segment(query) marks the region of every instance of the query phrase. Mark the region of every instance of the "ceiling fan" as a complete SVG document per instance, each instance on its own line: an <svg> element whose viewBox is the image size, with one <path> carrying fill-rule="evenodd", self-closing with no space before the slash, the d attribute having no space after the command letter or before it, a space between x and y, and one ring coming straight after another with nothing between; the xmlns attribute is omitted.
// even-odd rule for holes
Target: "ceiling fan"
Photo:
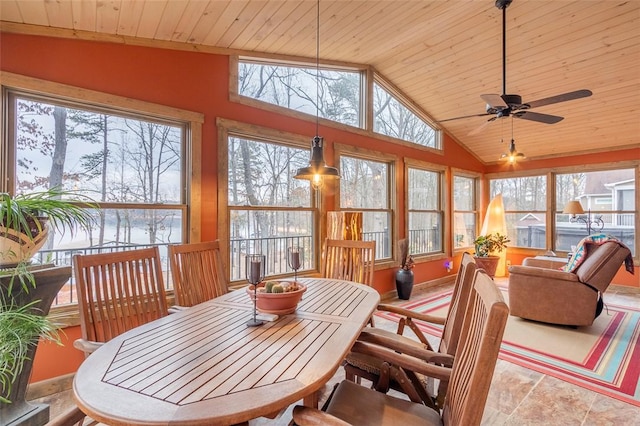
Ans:
<svg viewBox="0 0 640 426"><path fill-rule="evenodd" d="M503 50L502 61L503 65L502 74L502 95L494 94L484 94L480 96L486 103L486 113L452 118L439 121L440 123L455 120L473 117L494 115L481 126L470 133L470 135L478 133L489 123L503 117L512 117L549 124L553 124L562 120L565 117L528 111L532 108L592 96L592 91L584 89L566 93L525 103L522 102L522 97L517 94L507 94L506 89L506 10L513 0L495 0L495 6L503 11L502 23L503 31L502 44Z"/></svg>

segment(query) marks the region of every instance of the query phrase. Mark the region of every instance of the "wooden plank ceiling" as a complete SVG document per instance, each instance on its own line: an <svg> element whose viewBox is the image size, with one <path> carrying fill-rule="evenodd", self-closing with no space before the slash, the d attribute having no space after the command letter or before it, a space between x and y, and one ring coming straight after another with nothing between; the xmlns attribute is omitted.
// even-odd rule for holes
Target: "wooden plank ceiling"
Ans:
<svg viewBox="0 0 640 426"><path fill-rule="evenodd" d="M517 119L500 119L492 122L476 135L468 135L489 117L474 117L441 123L441 127L486 163L495 162L508 148L512 125L517 148L529 158L541 158L640 146L640 0L565 1L515 0L507 10L507 92L521 95L524 102L582 89L590 89L594 96L535 108L536 112L563 116L565 120L552 125ZM320 5L320 57L327 60L371 65L415 102L436 121L486 112L480 94L502 94L502 13L491 0L413 1L375 1L321 0ZM316 45L316 2L287 0L224 1L220 0L81 0L1 0L0 17L4 30L88 37L89 33L100 33L118 41L132 41L136 38L229 49L242 53L256 52L314 58Z"/></svg>

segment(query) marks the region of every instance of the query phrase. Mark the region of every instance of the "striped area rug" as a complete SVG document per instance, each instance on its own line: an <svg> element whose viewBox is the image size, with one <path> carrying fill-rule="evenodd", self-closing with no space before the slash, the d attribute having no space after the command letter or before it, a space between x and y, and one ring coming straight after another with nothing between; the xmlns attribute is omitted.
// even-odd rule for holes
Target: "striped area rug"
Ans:
<svg viewBox="0 0 640 426"><path fill-rule="evenodd" d="M591 327L572 328L539 323L510 316L507 324L499 357L504 360L618 399L640 407L640 308L607 304L605 309ZM445 317L451 297L451 291L425 298L407 302L399 306L419 312ZM416 321L424 332L432 336L441 337L442 326ZM398 322L398 315L378 311L375 315ZM507 288L501 288L507 301Z"/></svg>

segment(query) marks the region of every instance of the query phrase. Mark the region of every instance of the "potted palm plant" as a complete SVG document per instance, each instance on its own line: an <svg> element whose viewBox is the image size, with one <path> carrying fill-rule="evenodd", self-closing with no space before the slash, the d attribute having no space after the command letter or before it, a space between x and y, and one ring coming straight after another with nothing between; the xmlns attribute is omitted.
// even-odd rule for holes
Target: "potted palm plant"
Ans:
<svg viewBox="0 0 640 426"><path fill-rule="evenodd" d="M14 195L0 192L0 424L19 424L37 425L46 423L49 417L48 406L28 404L24 399L37 344L40 339L58 341L57 327L47 317L51 305L58 292L71 276L71 266L57 267L50 265L30 265L30 259L46 240L49 229L64 232L68 230L72 232L79 227L89 230L91 221L90 212L80 206L78 202L94 207L87 198L57 189L51 189L46 191L28 194Z"/></svg>
<svg viewBox="0 0 640 426"><path fill-rule="evenodd" d="M486 271L489 276L494 277L499 260L499 256L495 253L500 253L507 248L507 245L510 241L508 237L499 233L494 234L480 235L474 240L475 254L474 258L478 266Z"/></svg>

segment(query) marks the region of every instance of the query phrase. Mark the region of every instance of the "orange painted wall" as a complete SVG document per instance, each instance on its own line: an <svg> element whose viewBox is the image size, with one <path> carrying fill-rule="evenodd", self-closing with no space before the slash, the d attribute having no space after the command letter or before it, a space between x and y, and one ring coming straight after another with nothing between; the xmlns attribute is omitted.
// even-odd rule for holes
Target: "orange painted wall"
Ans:
<svg viewBox="0 0 640 426"><path fill-rule="evenodd" d="M217 210L217 139L216 118L221 117L311 137L315 134L315 122L291 118L272 112L229 101L228 90L229 61L227 56L115 44L0 33L0 69L9 72L202 113L206 116L203 128L202 167L203 192L202 207L203 213L202 240L214 240L217 236L217 216L209 213ZM444 136L444 155L430 153L330 127L321 126L320 133L325 138L327 162L332 163L333 143L341 143L393 154L400 158L407 157L477 172L484 172L484 166L450 137ZM80 335L78 327L66 329L65 347L41 344L36 355L32 380L37 381L75 371L83 359L83 355L71 346L71 342ZM443 266L444 260L418 264L414 270L417 282L423 282L455 273L447 273ZM393 268L376 272L376 288L383 293L394 289ZM599 160L614 161L640 157L637 151L631 151L624 156L611 153L616 159ZM550 167L550 162L524 162L529 167ZM404 211L403 191L399 190L398 211ZM329 209L335 207L331 196L324 199ZM575 162L571 158L557 161L570 166ZM401 238L404 228L404 218L400 215ZM490 166L486 171L501 171Z"/></svg>
<svg viewBox="0 0 640 426"><path fill-rule="evenodd" d="M216 211L217 207L217 152L217 139L216 118L221 117L311 137L315 134L315 122L291 118L257 108L229 101L228 90L229 60L227 56L115 44L2 33L0 37L0 68L5 71L69 85L203 113L205 117L202 148L203 212ZM333 143L340 143L426 161L478 172L482 172L482 165L470 154L448 136L444 137L444 155L427 152L322 125L319 133L325 138L327 162L332 163ZM65 347L43 344L37 351L32 380L36 381L75 371L84 356L70 345L79 335L79 328L66 329ZM417 283L447 275L446 271L439 262L420 263L415 269ZM203 214L202 240L214 240L217 236L217 215ZM376 272L376 288L383 293L394 289L393 269ZM333 199L329 196L325 200L327 207L334 208ZM401 212L405 202L400 198L398 204ZM401 234L405 220L401 217ZM400 189L397 194L402 198L404 192Z"/></svg>

